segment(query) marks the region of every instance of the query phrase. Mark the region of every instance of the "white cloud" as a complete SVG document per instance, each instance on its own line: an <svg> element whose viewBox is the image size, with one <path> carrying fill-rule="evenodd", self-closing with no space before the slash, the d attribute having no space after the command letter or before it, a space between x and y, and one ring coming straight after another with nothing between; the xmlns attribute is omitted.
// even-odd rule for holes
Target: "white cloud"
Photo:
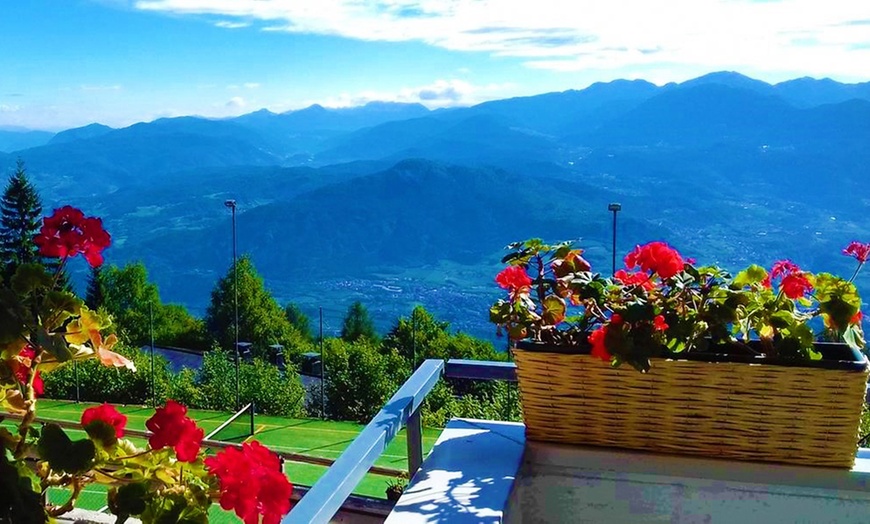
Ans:
<svg viewBox="0 0 870 524"><path fill-rule="evenodd" d="M249 22L241 22L223 21L219 21L214 24L218 28L236 29L248 27L251 25Z"/></svg>
<svg viewBox="0 0 870 524"><path fill-rule="evenodd" d="M756 2L749 0L541 0L381 0L362 2L355 0L137 0L136 8L185 15L214 15L240 21L258 20L268 25L267 29L300 33L334 35L355 39L385 41L420 41L449 50L486 52L499 56L524 58L530 67L558 70L578 70L592 67L610 69L661 64L702 65L711 68L804 71L808 74L846 75L863 78L869 76L870 50L866 21L870 19L870 2L851 0L783 0L775 2Z"/></svg>
<svg viewBox="0 0 870 524"><path fill-rule="evenodd" d="M22 108L18 105L14 105L0 104L0 113L11 113L19 111Z"/></svg>
<svg viewBox="0 0 870 524"><path fill-rule="evenodd" d="M319 101L311 101L307 103L316 103L329 107L349 107L362 105L374 101L384 101L408 103L420 103L432 109L438 108L473 105L488 100L508 95L516 86L512 84L492 84L480 86L471 84L465 81L457 79L446 80L440 79L428 85L402 88L395 92L377 91L368 91L352 94L346 93Z"/></svg>
<svg viewBox="0 0 870 524"><path fill-rule="evenodd" d="M244 108L247 104L246 100L242 97L237 96L232 98L224 105L228 108L238 109L239 108Z"/></svg>

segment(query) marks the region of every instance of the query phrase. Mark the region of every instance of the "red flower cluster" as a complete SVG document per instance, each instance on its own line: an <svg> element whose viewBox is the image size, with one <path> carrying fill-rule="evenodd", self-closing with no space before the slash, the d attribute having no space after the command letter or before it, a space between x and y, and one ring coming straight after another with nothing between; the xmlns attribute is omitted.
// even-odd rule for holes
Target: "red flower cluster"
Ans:
<svg viewBox="0 0 870 524"><path fill-rule="evenodd" d="M606 348L605 340L607 332L608 326L600 327L588 335L588 341L591 346L591 356L601 359L608 362L610 361L612 357Z"/></svg>
<svg viewBox="0 0 870 524"><path fill-rule="evenodd" d="M642 270L658 274L663 279L670 278L682 271L683 271L685 263L678 251L663 242L655 241L641 246L637 246L625 257L624 261L629 270L639 266Z"/></svg>
<svg viewBox="0 0 870 524"><path fill-rule="evenodd" d="M786 260L774 262L768 279L764 281L765 286L770 288L770 279L781 278L780 285L783 293L790 299L797 299L802 297L813 289L806 273L801 270L797 265L790 261Z"/></svg>
<svg viewBox="0 0 870 524"><path fill-rule="evenodd" d="M669 326L666 322L663 315L658 315L654 318L654 322L653 324L654 330L659 331L663 331L667 330Z"/></svg>
<svg viewBox="0 0 870 524"><path fill-rule="evenodd" d="M220 504L223 509L232 510L247 524L259 524L259 515L263 515L262 524L278 524L282 517L290 510L290 497L294 488L282 471L281 462L278 456L257 442L242 444L241 449L233 448L226 448L214 456L206 458L204 462L210 474L217 476L220 482Z"/></svg>
<svg viewBox="0 0 870 524"><path fill-rule="evenodd" d="M22 384L27 384L30 378L32 360L35 356L35 351L29 344L18 352L17 359L13 359L11 365L13 374L18 382ZM44 392L44 383L39 371L37 371L33 383L33 388L36 395L41 396Z"/></svg>
<svg viewBox="0 0 870 524"><path fill-rule="evenodd" d="M92 267L100 266L103 262L102 251L110 245L110 235L103 229L101 219L93 217L85 217L81 210L69 206L55 210L53 215L44 219L40 232L34 239L43 256L60 258L73 257L81 253Z"/></svg>
<svg viewBox="0 0 870 524"><path fill-rule="evenodd" d="M788 260L782 260L774 263L771 270L770 275L772 279L783 277L789 275L793 273L800 272L800 267Z"/></svg>
<svg viewBox="0 0 870 524"><path fill-rule="evenodd" d="M843 251L843 254L854 257L862 264L866 262L870 256L870 243L861 243L853 240Z"/></svg>
<svg viewBox="0 0 870 524"><path fill-rule="evenodd" d="M197 427L195 421L186 416L187 408L173 400L168 400L165 407L158 408L155 413L146 423L146 428L153 433L149 439L149 443L152 449L156 450L169 446L174 447L178 461L191 462L195 461L200 449L204 433L203 429Z"/></svg>
<svg viewBox="0 0 870 524"><path fill-rule="evenodd" d="M124 434L124 429L127 422L127 417L119 412L114 406L105 403L99 406L86 409L82 414L81 421L82 426L86 429L89 424L96 422L102 422L114 428L116 437L121 438Z"/></svg>
<svg viewBox="0 0 870 524"><path fill-rule="evenodd" d="M500 272L496 277L496 281L500 287L508 290L513 293L531 285L532 281L528 275L525 269L519 266L509 266Z"/></svg>
<svg viewBox="0 0 870 524"><path fill-rule="evenodd" d="M641 272L634 272L630 273L622 269L620 269L614 273L614 278L626 286L635 285L640 285L644 289L648 291L654 289L655 286L647 273Z"/></svg>

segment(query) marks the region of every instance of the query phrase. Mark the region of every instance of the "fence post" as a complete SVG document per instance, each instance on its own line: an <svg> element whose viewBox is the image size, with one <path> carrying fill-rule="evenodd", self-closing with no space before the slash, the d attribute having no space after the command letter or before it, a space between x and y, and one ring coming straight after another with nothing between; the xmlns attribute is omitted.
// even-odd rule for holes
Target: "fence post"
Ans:
<svg viewBox="0 0 870 524"><path fill-rule="evenodd" d="M422 436L421 404L409 417L406 426L407 451L408 457L408 479L410 480L420 468L423 461Z"/></svg>

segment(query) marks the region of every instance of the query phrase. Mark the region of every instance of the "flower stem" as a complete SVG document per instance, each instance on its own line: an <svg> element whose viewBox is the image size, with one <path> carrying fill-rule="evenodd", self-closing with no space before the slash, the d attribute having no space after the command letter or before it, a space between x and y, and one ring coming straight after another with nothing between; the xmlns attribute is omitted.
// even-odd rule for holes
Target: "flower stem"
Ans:
<svg viewBox="0 0 870 524"><path fill-rule="evenodd" d="M859 260L859 263L850 279L847 282L852 283L859 273L865 262Z"/></svg>
<svg viewBox="0 0 870 524"><path fill-rule="evenodd" d="M56 517L72 510L78 497L83 489L84 485L79 477L73 477L73 488L70 497L67 502L60 506L52 506L47 509L49 516Z"/></svg>
<svg viewBox="0 0 870 524"><path fill-rule="evenodd" d="M36 417L36 396L34 386L33 386L41 356L43 351L41 347L36 346L34 349L35 353L31 361L29 378L24 391L26 412L19 426L18 431L20 438L14 453L14 457L18 460L22 459L26 451L26 439L29 429Z"/></svg>

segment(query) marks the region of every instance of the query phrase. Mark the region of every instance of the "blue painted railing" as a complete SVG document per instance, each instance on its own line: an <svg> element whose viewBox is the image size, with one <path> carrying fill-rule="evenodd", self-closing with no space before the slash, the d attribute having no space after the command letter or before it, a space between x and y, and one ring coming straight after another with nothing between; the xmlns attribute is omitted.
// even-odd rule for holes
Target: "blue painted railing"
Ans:
<svg viewBox="0 0 870 524"><path fill-rule="evenodd" d="M463 360L450 360L446 364L441 360L425 360L319 480L283 519L281 524L326 524L339 510L344 502L403 426L407 426L409 477L413 476L422 464L422 429L420 417L420 409L425 398L441 377L483 380L516 380L515 365L511 363Z"/></svg>

